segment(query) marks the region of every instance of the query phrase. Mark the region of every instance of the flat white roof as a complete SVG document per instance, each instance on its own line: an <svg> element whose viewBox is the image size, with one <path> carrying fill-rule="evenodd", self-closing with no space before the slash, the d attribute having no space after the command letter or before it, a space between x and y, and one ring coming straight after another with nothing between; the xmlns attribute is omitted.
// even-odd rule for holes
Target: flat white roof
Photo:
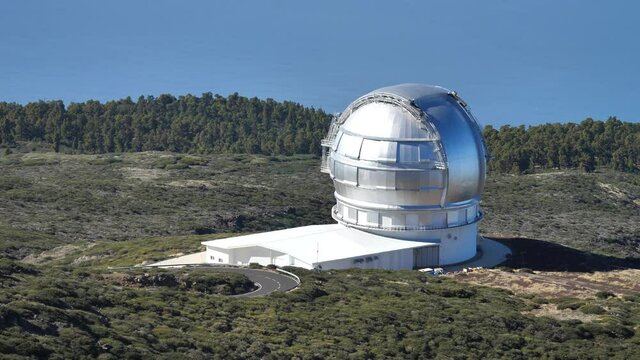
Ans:
<svg viewBox="0 0 640 360"><path fill-rule="evenodd" d="M257 246L288 254L309 264L328 261L376 254L398 250L439 245L435 243L400 240L381 236L337 224L328 225L314 225L294 228L202 242L203 245L223 249L233 249Z"/></svg>

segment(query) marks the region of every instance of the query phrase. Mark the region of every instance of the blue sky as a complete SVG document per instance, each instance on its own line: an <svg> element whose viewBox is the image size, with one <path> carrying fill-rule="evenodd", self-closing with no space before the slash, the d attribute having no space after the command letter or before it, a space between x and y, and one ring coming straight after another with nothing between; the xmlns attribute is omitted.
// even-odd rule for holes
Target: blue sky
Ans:
<svg viewBox="0 0 640 360"><path fill-rule="evenodd" d="M626 121L640 121L640 48L639 1L599 1L378 1L53 1L0 1L0 101L25 102L56 99L73 102L95 99L103 101L129 96L212 92L227 95L236 91L242 95L291 100L333 112L340 111L359 95L379 87L404 82L419 82L444 86L457 91L467 101L482 124L532 124L548 122L580 121L589 116L602 120L613 114Z"/></svg>

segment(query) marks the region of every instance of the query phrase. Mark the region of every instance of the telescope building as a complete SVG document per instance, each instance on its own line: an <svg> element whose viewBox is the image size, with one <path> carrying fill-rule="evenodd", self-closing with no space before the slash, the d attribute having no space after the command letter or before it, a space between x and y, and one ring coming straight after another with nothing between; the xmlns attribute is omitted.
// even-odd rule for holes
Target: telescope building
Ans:
<svg viewBox="0 0 640 360"><path fill-rule="evenodd" d="M478 222L483 218L479 205L485 181L487 153L479 127L467 105L456 93L441 87L417 84L403 84L378 89L355 100L338 116L334 117L327 136L323 143L322 171L328 174L334 182L336 203L332 210L332 216L338 223L333 225L316 225L204 242L207 262L245 265L251 263L300 266L306 268L338 269L355 267L370 268L405 269L440 266L458 263L471 259L476 255Z"/></svg>

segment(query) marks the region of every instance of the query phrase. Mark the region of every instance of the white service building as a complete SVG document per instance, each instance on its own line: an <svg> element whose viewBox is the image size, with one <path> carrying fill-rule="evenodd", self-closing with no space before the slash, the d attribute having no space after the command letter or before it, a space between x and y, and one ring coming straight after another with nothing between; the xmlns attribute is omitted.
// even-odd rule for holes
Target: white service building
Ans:
<svg viewBox="0 0 640 360"><path fill-rule="evenodd" d="M438 245L433 243L399 240L368 233L338 224L330 225L315 225L203 242L206 247L206 260L210 263L244 265L252 263L269 264L280 266L295 266L310 269L314 268L327 269L340 269L356 267L365 268L413 269L416 256L418 261L430 264L438 262Z"/></svg>
<svg viewBox="0 0 640 360"><path fill-rule="evenodd" d="M478 222L482 219L479 204L486 173L486 150L478 124L466 104L453 92L440 87L416 84L403 84L376 90L357 99L339 116L334 118L323 146L322 171L329 174L334 183L336 203L332 210L332 216L339 224L309 226L205 242L208 262L246 265L253 262L262 264L289 265L307 268L338 269L357 267L366 268L409 269L459 263L474 258L476 251Z"/></svg>

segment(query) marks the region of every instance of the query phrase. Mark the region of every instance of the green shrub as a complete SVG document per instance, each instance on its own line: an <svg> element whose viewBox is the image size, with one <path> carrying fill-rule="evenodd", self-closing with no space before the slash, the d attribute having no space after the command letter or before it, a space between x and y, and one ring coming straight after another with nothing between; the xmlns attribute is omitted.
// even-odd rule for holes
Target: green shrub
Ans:
<svg viewBox="0 0 640 360"><path fill-rule="evenodd" d="M30 182L20 177L16 176L2 176L0 179L0 191L6 191L14 189L23 188L28 188L31 184Z"/></svg>
<svg viewBox="0 0 640 360"><path fill-rule="evenodd" d="M582 313L587 314L601 315L606 313L606 310L600 306L593 304L588 304L581 306L579 309Z"/></svg>
<svg viewBox="0 0 640 360"><path fill-rule="evenodd" d="M556 308L559 310L567 309L576 310L586 304L583 300L581 300L573 298L564 298L559 300L558 300L556 304Z"/></svg>
<svg viewBox="0 0 640 360"><path fill-rule="evenodd" d="M188 271L182 274L180 278L180 287L203 293L209 293L229 295L233 295L245 293L253 290L255 286L253 282L243 275L238 273L226 272L219 272L202 269Z"/></svg>
<svg viewBox="0 0 640 360"><path fill-rule="evenodd" d="M633 302L640 302L640 297L639 297L635 295L623 295L622 298L624 301Z"/></svg>
<svg viewBox="0 0 640 360"><path fill-rule="evenodd" d="M0 276L6 276L16 274L23 274L34 275L38 274L38 270L34 266L21 263L11 260L4 258L0 258Z"/></svg>
<svg viewBox="0 0 640 360"><path fill-rule="evenodd" d="M87 162L91 165L107 165L115 163L119 163L122 162L122 159L110 156L111 157L107 157L92 159Z"/></svg>
<svg viewBox="0 0 640 360"><path fill-rule="evenodd" d="M153 165L154 168L164 169L169 165L175 164L177 161L176 157L172 156L163 156L154 160Z"/></svg>
<svg viewBox="0 0 640 360"><path fill-rule="evenodd" d="M600 299L606 299L617 296L615 294L609 291L600 291L596 293L595 296Z"/></svg>
<svg viewBox="0 0 640 360"><path fill-rule="evenodd" d="M547 304L550 302L545 298L537 296L535 296L530 300L536 304Z"/></svg>
<svg viewBox="0 0 640 360"><path fill-rule="evenodd" d="M174 164L169 164L164 167L164 169L169 170L180 170L189 168L189 165L187 164L181 163L178 163Z"/></svg>
<svg viewBox="0 0 640 360"><path fill-rule="evenodd" d="M190 166L204 166L208 164L208 160L206 158L191 156L184 156L184 157L180 159L180 163Z"/></svg>
<svg viewBox="0 0 640 360"><path fill-rule="evenodd" d="M579 331L585 334L590 334L593 336L606 336L612 338L631 338L635 334L633 330L625 326L619 324L611 323L600 323L590 322L578 326Z"/></svg>

